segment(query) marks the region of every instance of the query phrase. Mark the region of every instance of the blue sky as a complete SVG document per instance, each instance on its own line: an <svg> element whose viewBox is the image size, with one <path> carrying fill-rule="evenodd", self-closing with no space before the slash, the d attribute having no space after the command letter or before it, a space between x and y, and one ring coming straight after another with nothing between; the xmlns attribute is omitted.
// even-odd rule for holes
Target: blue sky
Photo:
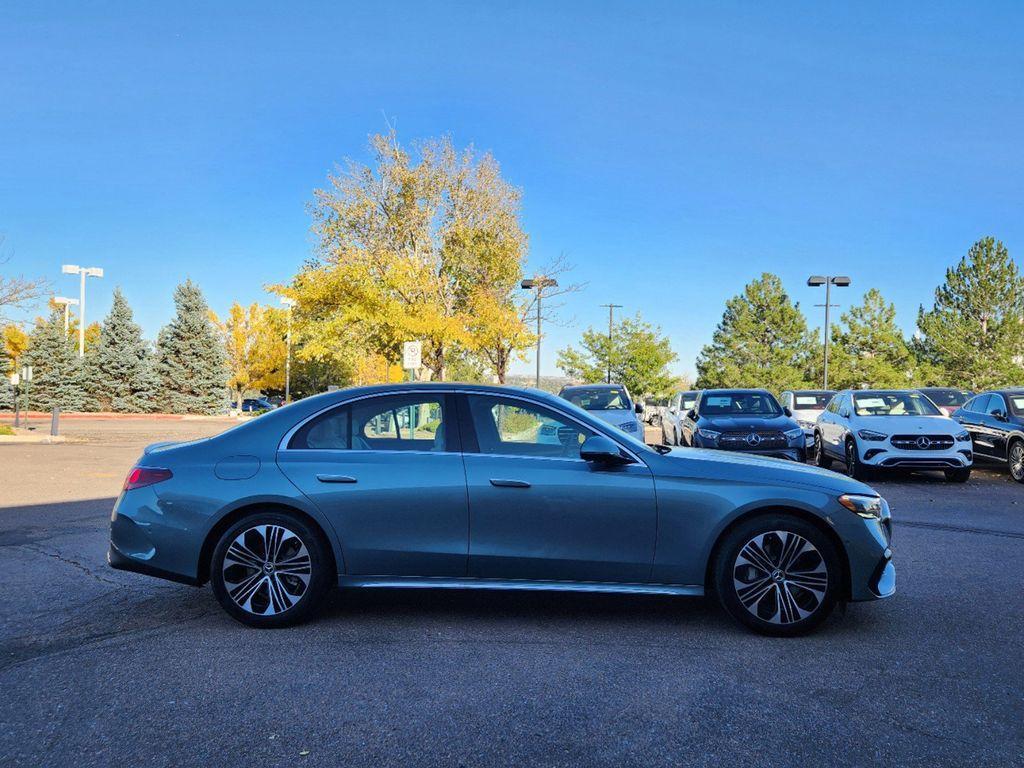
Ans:
<svg viewBox="0 0 1024 768"><path fill-rule="evenodd" d="M776 272L816 325L821 297L803 284L808 273L849 273L855 287L837 295L844 307L875 286L896 303L900 321L908 330L948 268L982 235L1000 237L1020 264L1024 240L1024 5L1017 3L493 3L283 4L36 2L0 6L0 231L9 260L0 270L52 277L56 292L77 296L75 279L59 274L62 262L104 266L107 277L90 282L89 315L106 314L114 285L121 285L150 338L171 315L173 285L188 276L200 283L217 312L236 299L271 301L262 286L290 277L311 251L307 204L337 160L365 158L367 134L385 129L386 114L405 141L445 134L495 153L507 178L523 190L523 215L535 264L565 253L586 289L570 297L547 341L543 370L555 373L553 350L575 341L586 325L607 323L601 304L613 301L663 327L679 354L678 372L693 371L693 359L720 319L725 300L763 271Z"/></svg>

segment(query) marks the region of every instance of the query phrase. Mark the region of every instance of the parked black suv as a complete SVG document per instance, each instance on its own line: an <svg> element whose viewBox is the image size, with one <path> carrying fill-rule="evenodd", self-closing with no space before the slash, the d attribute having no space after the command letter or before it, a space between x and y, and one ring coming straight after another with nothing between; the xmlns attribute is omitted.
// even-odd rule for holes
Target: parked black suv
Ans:
<svg viewBox="0 0 1024 768"><path fill-rule="evenodd" d="M1007 463L1010 473L1014 480L1024 483L1024 389L1008 389L982 393L972 398L953 414L952 418L964 426L971 436L975 458L992 459Z"/></svg>
<svg viewBox="0 0 1024 768"><path fill-rule="evenodd" d="M728 390L702 390L694 407L686 413L681 422L681 433L684 444L694 447L730 450L782 458L800 462L805 461L805 440L803 430L792 417L791 412L781 406L773 395L765 390L744 389Z"/></svg>

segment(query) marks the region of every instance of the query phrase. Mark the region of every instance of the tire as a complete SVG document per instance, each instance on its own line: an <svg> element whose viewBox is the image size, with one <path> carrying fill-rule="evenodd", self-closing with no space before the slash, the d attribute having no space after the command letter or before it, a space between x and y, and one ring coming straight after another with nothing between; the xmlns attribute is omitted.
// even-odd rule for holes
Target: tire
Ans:
<svg viewBox="0 0 1024 768"><path fill-rule="evenodd" d="M946 480L950 482L963 483L967 482L971 475L971 468L968 467L950 470L945 470L944 473Z"/></svg>
<svg viewBox="0 0 1024 768"><path fill-rule="evenodd" d="M1024 483L1024 440L1016 439L1009 446L1007 456L1010 473L1012 478L1018 482Z"/></svg>
<svg viewBox="0 0 1024 768"><path fill-rule="evenodd" d="M846 474L853 479L858 480L863 480L867 477L868 469L861 462L859 458L859 453L854 439L851 438L846 441L845 448L845 456Z"/></svg>
<svg viewBox="0 0 1024 768"><path fill-rule="evenodd" d="M825 452L823 442L820 433L815 432L814 439L814 456L815 464L819 467L826 469L830 468L832 464L832 459L828 457Z"/></svg>
<svg viewBox="0 0 1024 768"><path fill-rule="evenodd" d="M258 628L276 628L296 625L311 617L319 607L328 590L336 581L332 560L322 536L299 518L285 514L268 512L249 515L232 525L220 538L214 550L210 567L210 579L213 593L226 612L241 623ZM268 549L274 554L267 558Z"/></svg>
<svg viewBox="0 0 1024 768"><path fill-rule="evenodd" d="M781 513L761 515L744 522L729 532L718 547L713 567L714 589L723 608L736 620L759 634L783 637L798 636L812 631L829 617L844 589L845 579L839 554L831 541L819 528L795 516ZM786 555L796 547L797 556Z"/></svg>

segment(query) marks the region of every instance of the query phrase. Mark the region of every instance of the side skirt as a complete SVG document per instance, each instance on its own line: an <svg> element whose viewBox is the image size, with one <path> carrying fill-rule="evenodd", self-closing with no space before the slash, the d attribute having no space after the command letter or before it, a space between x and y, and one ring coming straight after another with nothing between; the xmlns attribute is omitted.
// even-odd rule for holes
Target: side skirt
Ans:
<svg viewBox="0 0 1024 768"><path fill-rule="evenodd" d="M620 583L549 581L432 577L402 577L356 576L340 574L338 581L341 588L411 588L456 589L524 590L648 594L694 596L699 597L704 595L705 591L702 585L646 584Z"/></svg>

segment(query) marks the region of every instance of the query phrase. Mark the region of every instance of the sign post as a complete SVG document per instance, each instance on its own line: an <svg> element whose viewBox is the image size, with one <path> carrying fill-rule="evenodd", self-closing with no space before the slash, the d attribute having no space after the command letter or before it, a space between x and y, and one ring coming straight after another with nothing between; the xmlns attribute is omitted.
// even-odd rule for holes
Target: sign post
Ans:
<svg viewBox="0 0 1024 768"><path fill-rule="evenodd" d="M422 363L422 341L408 341L403 344L402 368L407 372L407 380L411 381L415 379L418 371Z"/></svg>
<svg viewBox="0 0 1024 768"><path fill-rule="evenodd" d="M14 423L14 427L17 428L20 426L20 411L19 407L20 401L20 382L21 378L19 373L10 374L10 382L15 390L15 402Z"/></svg>

